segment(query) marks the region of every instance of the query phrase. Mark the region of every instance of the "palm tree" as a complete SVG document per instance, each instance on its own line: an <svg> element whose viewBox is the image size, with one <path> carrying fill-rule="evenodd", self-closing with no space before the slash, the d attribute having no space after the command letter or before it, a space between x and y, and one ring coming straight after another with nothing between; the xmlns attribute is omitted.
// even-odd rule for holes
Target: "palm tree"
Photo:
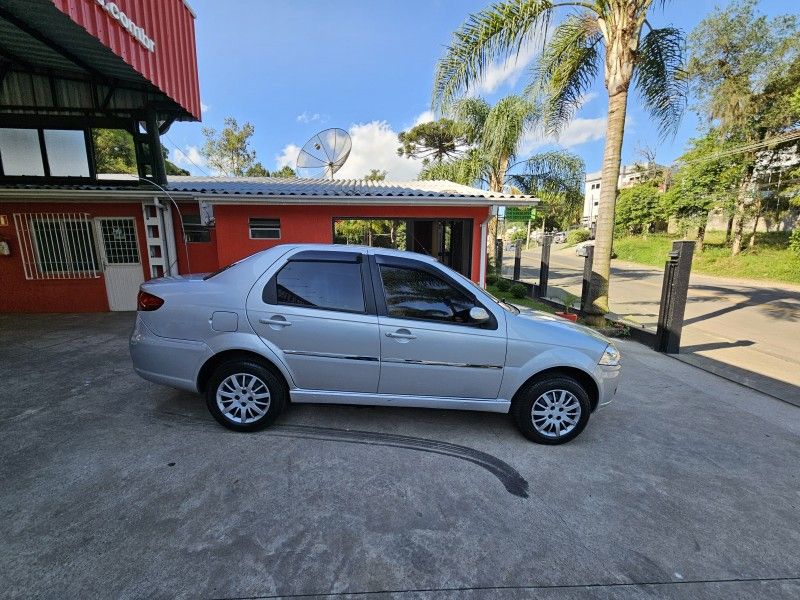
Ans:
<svg viewBox="0 0 800 600"><path fill-rule="evenodd" d="M564 227L577 221L584 201L584 195L582 189L585 176L585 169L583 160L575 154L562 150L535 154L524 162L525 168L523 172L509 176L510 183L522 193L536 196L540 199L543 218L543 228L548 220L551 226Z"/></svg>
<svg viewBox="0 0 800 600"><path fill-rule="evenodd" d="M634 83L653 118L665 134L676 128L685 105L686 79L684 75L683 35L680 30L670 27L654 29L647 20L647 14L654 0L504 0L470 16L458 31L437 67L434 83L433 104L435 108L447 107L462 93L479 81L489 66L518 52L523 45L546 39L546 45L534 69L529 91L542 97L545 129L556 135L572 117L602 68L608 96L608 113L602 173L589 312L600 316L608 310L608 287L616 195L629 88ZM547 37L547 29L559 9L571 10Z"/></svg>
<svg viewBox="0 0 800 600"><path fill-rule="evenodd" d="M454 113L458 120L466 126L469 137L477 142L477 150L485 165L483 170L487 177L489 189L495 192L502 192L510 162L514 160L523 137L539 119L539 111L534 103L520 96L511 95L500 100L492 107L485 100L476 97L462 99L454 105Z"/></svg>

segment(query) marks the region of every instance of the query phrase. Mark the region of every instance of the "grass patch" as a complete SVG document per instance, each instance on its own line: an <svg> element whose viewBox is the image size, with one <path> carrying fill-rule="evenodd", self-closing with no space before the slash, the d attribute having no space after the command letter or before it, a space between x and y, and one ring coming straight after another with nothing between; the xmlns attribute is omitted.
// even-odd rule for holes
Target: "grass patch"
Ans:
<svg viewBox="0 0 800 600"><path fill-rule="evenodd" d="M496 286L492 285L486 287L486 291L488 292L497 298L503 299L508 303L553 314L557 310L550 306L537 300L528 297L522 298L512 298L509 292L505 292L498 290Z"/></svg>
<svg viewBox="0 0 800 600"><path fill-rule="evenodd" d="M709 232L706 237L705 250L701 253L696 253L693 260L693 272L726 277L777 281L800 284L800 257L789 249L789 232L757 233L756 246L751 249L746 246L739 256L733 258L730 254L730 248L724 241L724 232ZM642 264L664 267L673 239L680 239L664 235L650 235L645 237L631 236L615 239L614 248L618 259Z"/></svg>

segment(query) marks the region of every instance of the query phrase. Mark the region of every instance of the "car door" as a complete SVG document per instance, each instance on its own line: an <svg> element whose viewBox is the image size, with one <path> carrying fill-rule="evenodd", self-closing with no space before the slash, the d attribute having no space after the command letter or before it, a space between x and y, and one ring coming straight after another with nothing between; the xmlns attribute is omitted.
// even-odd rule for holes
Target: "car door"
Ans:
<svg viewBox="0 0 800 600"><path fill-rule="evenodd" d="M488 399L496 398L501 384L506 352L505 316L502 311L479 303L475 295L435 264L393 256L376 254L372 259L373 277L380 330L381 358L381 372L379 392L383 394ZM483 324L470 323L469 310L476 306L486 309L491 318Z"/></svg>
<svg viewBox="0 0 800 600"><path fill-rule="evenodd" d="M378 387L380 342L371 281L365 255L359 252L305 250L288 256L277 270L268 271L250 293L247 306L249 321L261 339L276 351L290 370L295 383L300 389L376 393Z"/></svg>

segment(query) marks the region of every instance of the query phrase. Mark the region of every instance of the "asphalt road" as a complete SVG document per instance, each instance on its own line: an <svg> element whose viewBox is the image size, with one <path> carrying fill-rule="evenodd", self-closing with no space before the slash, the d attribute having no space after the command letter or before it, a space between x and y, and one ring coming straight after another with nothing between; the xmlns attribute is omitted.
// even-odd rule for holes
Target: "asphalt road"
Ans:
<svg viewBox="0 0 800 600"><path fill-rule="evenodd" d="M311 405L291 406L271 429L240 435L222 428L210 417L201 398L143 381L132 372L127 347L131 313L83 315L0 316L0 588L4 598L321 598L451 600L690 598L794 599L800 596L800 479L799 409L623 340L623 376L616 400L593 415L585 432L562 447L537 446L522 438L506 415L450 411Z"/></svg>
<svg viewBox="0 0 800 600"><path fill-rule="evenodd" d="M681 350L689 361L694 357L725 375L738 380L751 379L779 397L800 403L800 287L776 283L722 278L693 273L690 280ZM663 270L632 263L614 260L612 266L610 310L626 319L653 329L657 326ZM552 251L548 296L559 298L564 291L580 296L584 258L576 256L574 249L555 246ZM537 281L539 274L540 250L523 252L522 280ZM513 267L513 255L504 259L504 273L510 274Z"/></svg>

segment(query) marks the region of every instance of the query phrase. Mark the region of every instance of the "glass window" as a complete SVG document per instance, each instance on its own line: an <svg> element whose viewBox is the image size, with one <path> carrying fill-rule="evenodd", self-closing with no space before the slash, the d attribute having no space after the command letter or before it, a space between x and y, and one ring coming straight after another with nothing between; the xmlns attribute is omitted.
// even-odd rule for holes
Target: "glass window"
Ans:
<svg viewBox="0 0 800 600"><path fill-rule="evenodd" d="M195 243L210 242L211 240L209 227L201 224L200 214L183 215L182 219L185 238L187 242Z"/></svg>
<svg viewBox="0 0 800 600"><path fill-rule="evenodd" d="M4 176L44 176L44 170L38 134L36 129L22 129L0 128L0 159L2 163Z"/></svg>
<svg viewBox="0 0 800 600"><path fill-rule="evenodd" d="M280 219L275 219L249 218L250 239L280 239Z"/></svg>
<svg viewBox="0 0 800 600"><path fill-rule="evenodd" d="M365 308L360 263L319 262L312 261L304 262L294 261L287 264L277 275L276 283L278 304L354 312L365 312Z"/></svg>
<svg viewBox="0 0 800 600"><path fill-rule="evenodd" d="M51 176L90 177L86 143L83 131L75 130L44 130L44 137L47 156Z"/></svg>
<svg viewBox="0 0 800 600"><path fill-rule="evenodd" d="M442 279L426 271L410 268L381 265L380 270L386 298L388 315L393 317L422 319L458 323L469 323L469 310L476 304L460 290Z"/></svg>

